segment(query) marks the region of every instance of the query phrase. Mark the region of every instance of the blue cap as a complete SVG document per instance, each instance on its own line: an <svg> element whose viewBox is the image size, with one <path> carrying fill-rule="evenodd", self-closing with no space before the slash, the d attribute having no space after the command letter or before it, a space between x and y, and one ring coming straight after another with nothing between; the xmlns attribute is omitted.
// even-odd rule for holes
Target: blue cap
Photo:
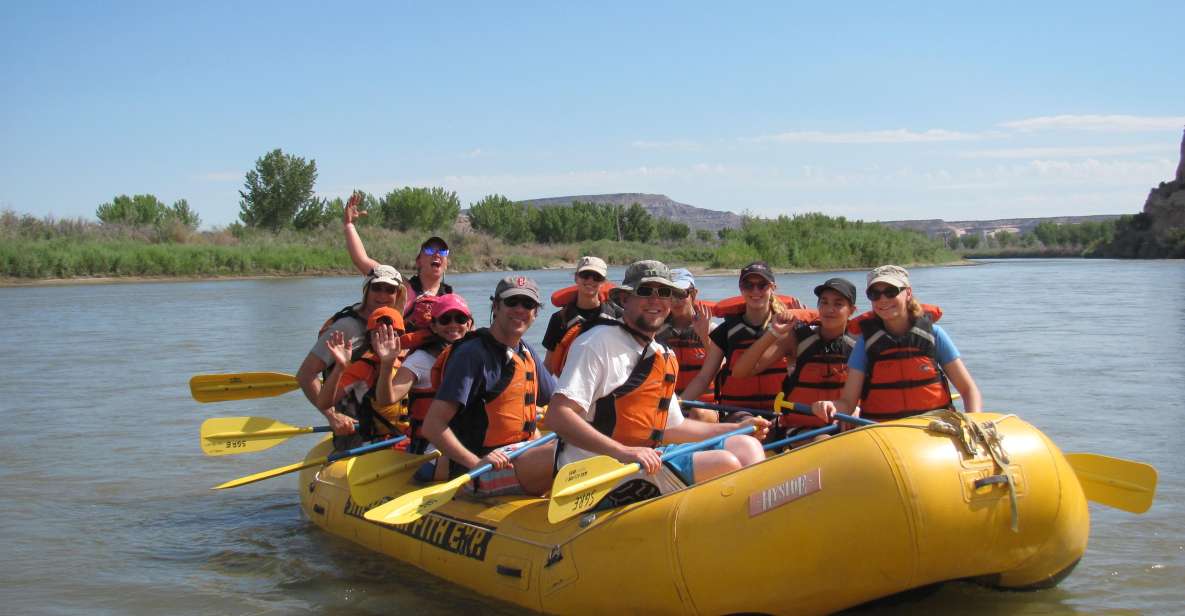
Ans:
<svg viewBox="0 0 1185 616"><path fill-rule="evenodd" d="M691 288L695 287L695 281L691 272L685 268L678 268L671 271L671 277L672 281L676 287L685 291Z"/></svg>

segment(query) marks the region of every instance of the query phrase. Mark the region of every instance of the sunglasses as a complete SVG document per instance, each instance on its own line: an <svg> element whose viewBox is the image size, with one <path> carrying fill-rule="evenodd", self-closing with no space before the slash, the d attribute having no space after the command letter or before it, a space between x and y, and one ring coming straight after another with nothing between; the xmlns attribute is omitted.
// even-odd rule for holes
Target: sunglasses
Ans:
<svg viewBox="0 0 1185 616"><path fill-rule="evenodd" d="M533 310L539 306L539 303L523 296L512 296L512 297L501 300L502 305L511 308L515 308L522 307L528 310Z"/></svg>
<svg viewBox="0 0 1185 616"><path fill-rule="evenodd" d="M673 288L662 286L642 286L633 291L634 295L645 298L647 297L656 296L663 299L671 298L674 293Z"/></svg>
<svg viewBox="0 0 1185 616"><path fill-rule="evenodd" d="M398 291L398 287L385 283L373 283L368 287L372 291L382 293L393 294Z"/></svg>
<svg viewBox="0 0 1185 616"><path fill-rule="evenodd" d="M596 272L590 270L586 270L577 274L578 277L582 279L590 279L597 282L601 282L605 280L605 277Z"/></svg>
<svg viewBox="0 0 1185 616"><path fill-rule="evenodd" d="M436 318L435 322L440 325L465 324L470 321L470 317L460 312L453 311L444 314Z"/></svg>
<svg viewBox="0 0 1185 616"><path fill-rule="evenodd" d="M434 256L438 255L444 257L449 256L449 249L445 248L425 247L422 249L422 253L429 256Z"/></svg>
<svg viewBox="0 0 1185 616"><path fill-rule="evenodd" d="M768 282L764 280L754 282L745 280L740 283L740 288L745 291L755 290L762 291L766 290L770 286Z"/></svg>
<svg viewBox="0 0 1185 616"><path fill-rule="evenodd" d="M901 293L902 289L893 286L889 286L881 289L876 289L870 288L866 290L866 295L870 301L877 301L883 296L890 299L896 298Z"/></svg>

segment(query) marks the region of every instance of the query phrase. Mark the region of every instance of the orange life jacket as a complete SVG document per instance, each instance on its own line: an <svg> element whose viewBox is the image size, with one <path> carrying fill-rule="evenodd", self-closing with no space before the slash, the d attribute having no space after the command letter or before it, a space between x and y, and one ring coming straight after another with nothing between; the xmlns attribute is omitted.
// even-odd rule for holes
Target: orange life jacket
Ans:
<svg viewBox="0 0 1185 616"><path fill-rule="evenodd" d="M746 299L742 296L734 296L715 303L712 307L712 313L714 317L723 318L743 314L746 308ZM786 295L775 295L776 299L787 309L803 309L804 307L798 299L792 296Z"/></svg>
<svg viewBox="0 0 1185 616"><path fill-rule="evenodd" d="M494 339L487 328L481 328L445 349L437 359L432 372L433 388L439 388L449 358L454 350L463 344L485 344L496 357L505 357L498 382L486 385L474 407L468 407L454 416L449 425L462 444L477 455L482 456L498 447L528 440L532 437L536 429L538 385L537 368L533 357L524 344L520 347L523 353L507 353L506 347Z"/></svg>
<svg viewBox="0 0 1185 616"><path fill-rule="evenodd" d="M838 399L846 382L847 372L847 362L856 339L846 331L839 337L831 340L824 340L819 326L801 325L793 330L798 343L794 370L787 375L783 383L783 390L786 400L809 405L817 401ZM794 414L782 414L780 422L783 427L822 427L825 423L816 417Z"/></svg>
<svg viewBox="0 0 1185 616"><path fill-rule="evenodd" d="M568 326L564 334L548 356L546 366L550 373L558 378L562 372L570 348L575 339L595 324L605 321L619 321L616 313L609 304L603 303L601 315L597 318L590 320L577 316L572 325Z"/></svg>
<svg viewBox="0 0 1185 616"><path fill-rule="evenodd" d="M862 415L870 419L882 421L920 414L934 409L951 408L952 401L947 380L936 357L936 341L932 321L923 315L903 337L896 338L887 332L880 318L865 319L860 325L868 360L862 396Z"/></svg>
<svg viewBox="0 0 1185 616"><path fill-rule="evenodd" d="M726 332L726 342L723 349L726 360L716 376L717 401L724 405L773 410L773 401L781 390L788 363L782 356L759 374L747 377L736 377L731 374L731 365L738 361L740 357L765 331L768 326L754 327L743 320L743 312L727 317L716 330Z"/></svg>
<svg viewBox="0 0 1185 616"><path fill-rule="evenodd" d="M662 442L671 398L675 391L679 367L673 352L665 347L660 354L650 344L646 343L635 366L626 381L603 398L594 401L594 416L592 424L595 429L618 442L630 447L654 447ZM624 326L619 321L599 320L594 324Z"/></svg>
<svg viewBox="0 0 1185 616"><path fill-rule="evenodd" d="M698 336L692 327L678 329L668 322L667 326L656 335L655 339L672 350L678 362L679 370L675 391L681 395L683 391L702 369L706 356L706 345ZM715 402L715 384L711 383L699 400L706 402Z"/></svg>
<svg viewBox="0 0 1185 616"><path fill-rule="evenodd" d="M861 333L861 323L870 319L877 318L874 310L870 310L849 319L847 327L850 333L857 335ZM941 308L935 305L925 304L921 304L924 316L928 317L931 323L939 321L943 314Z"/></svg>
<svg viewBox="0 0 1185 616"><path fill-rule="evenodd" d="M357 419L359 424L358 433L366 439L393 433L401 432L394 421L387 418L375 408L375 388L379 371L378 359L372 353L368 352L351 363L339 382L338 391L340 395L334 409L348 416Z"/></svg>
<svg viewBox="0 0 1185 616"><path fill-rule="evenodd" d="M553 292L550 299L554 307L564 307L577 301L579 290L578 285L572 285ZM616 286L611 282L607 280L601 283L599 295L599 300L602 304L608 300L610 290Z"/></svg>

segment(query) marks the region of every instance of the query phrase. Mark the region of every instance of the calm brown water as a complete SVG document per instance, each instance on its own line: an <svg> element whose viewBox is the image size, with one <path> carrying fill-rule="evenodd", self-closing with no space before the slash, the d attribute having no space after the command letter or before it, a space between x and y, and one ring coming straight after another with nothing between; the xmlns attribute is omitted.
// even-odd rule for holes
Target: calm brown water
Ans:
<svg viewBox="0 0 1185 616"><path fill-rule="evenodd" d="M204 458L197 444L198 426L208 416L259 415L308 426L321 419L297 392L271 399L200 405L190 400L186 382L195 373L267 370L294 373L325 317L360 294L354 277L0 289L0 313L9 326L0 331L0 408L7 423L0 433L0 477L8 492L0 502L0 595L4 613L89 614L434 613L517 612L318 531L299 512L294 475L216 494L207 488L222 481L300 460L311 441L298 438L264 453ZM1185 606L1185 432L1181 423L1185 389L1185 262L1025 260L992 262L979 267L927 268L912 272L921 300L943 306L944 322L983 391L988 410L1016 412L1043 429L1065 450L1094 452L1149 462L1160 470L1159 500L1142 517L1092 505L1092 536L1087 554L1074 573L1055 590L1004 594L961 582L876 613L1173 613ZM480 325L488 320L487 298L500 275L490 273L449 277L475 308ZM803 297L830 273L780 276L780 291ZM716 300L736 293L734 277L701 278L702 296ZM547 291L570 283L571 271L531 273ZM546 313L530 332L534 343L542 337Z"/></svg>

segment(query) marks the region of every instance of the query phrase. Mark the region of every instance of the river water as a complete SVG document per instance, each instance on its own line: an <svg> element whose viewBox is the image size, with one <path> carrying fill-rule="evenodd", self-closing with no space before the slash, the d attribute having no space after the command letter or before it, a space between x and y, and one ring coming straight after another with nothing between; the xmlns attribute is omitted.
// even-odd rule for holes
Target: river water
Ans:
<svg viewBox="0 0 1185 616"><path fill-rule="evenodd" d="M0 502L0 597L3 613L90 614L432 613L517 612L321 532L301 516L294 475L216 493L207 488L222 481L300 460L313 438L299 437L266 452L216 458L202 456L197 438L200 421L213 416L259 415L307 426L321 419L298 392L270 399L199 405L189 398L187 379L197 373L266 370L294 373L323 319L361 292L356 277L0 288L0 314L9 325L0 330L0 408L6 421L0 433L0 479L7 495ZM920 300L942 306L945 326L982 389L987 410L1014 412L1041 428L1066 451L1085 451L1150 462L1161 471L1158 498L1150 512L1138 516L1091 504L1091 541L1086 555L1072 575L1053 590L1005 594L966 583L950 583L930 595L868 612L960 611L966 613L1177 613L1185 602L1185 468L1182 414L1185 386L1185 264L1180 261L1007 260L970 267L918 268L911 273ZM488 297L500 274L450 275L449 281L470 300L480 325L488 322ZM831 272L779 276L780 292L812 299L811 289ZM701 297L717 299L736 294L736 278L701 277ZM571 283L571 271L530 272L547 291ZM545 312L528 335L537 345L545 325ZM846 274L861 287L863 273Z"/></svg>

